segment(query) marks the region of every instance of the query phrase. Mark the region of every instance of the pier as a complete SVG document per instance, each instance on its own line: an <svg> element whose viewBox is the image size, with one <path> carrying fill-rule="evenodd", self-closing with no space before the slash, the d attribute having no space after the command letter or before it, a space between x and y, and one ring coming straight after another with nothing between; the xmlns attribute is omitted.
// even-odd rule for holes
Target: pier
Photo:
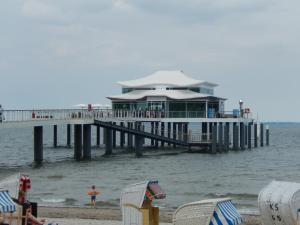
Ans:
<svg viewBox="0 0 300 225"><path fill-rule="evenodd" d="M255 122L249 108L243 108L243 100L239 100L239 107L230 111L225 111L225 104L226 98L214 96L214 90L218 85L214 83L194 79L188 76L182 71L158 71L153 74L136 80L117 82L121 86L122 94L107 97L111 102L112 107L104 109L94 108L90 105L79 109L1 110L0 128L17 127L33 127L34 162L43 162L43 126L53 126L53 148L57 147L58 126L67 126L67 132L66 146L71 148L71 129L74 133L74 160L88 160L92 159L91 150L92 125L96 127L96 145L100 147L101 129L105 148L105 155L111 155L117 147L135 151L136 156L142 156L144 147L161 148L185 148L190 152L194 151L205 152L213 154L227 152L231 150L236 151L250 149L269 145L269 129L264 124Z"/></svg>
<svg viewBox="0 0 300 225"><path fill-rule="evenodd" d="M137 156L143 155L144 139L149 139L149 146L156 148L166 148L170 146L185 148L190 151L196 150L202 152L215 154L229 151L246 150L246 142L249 149L258 147L258 140L260 140L260 146L269 145L269 129L262 129L264 124L257 125L252 119L242 118L237 118L232 114L231 119L227 113L226 118L204 118L200 117L175 118L162 115L156 112L150 117L138 111L123 111L96 109L92 110L82 109L78 110L70 109L58 109L54 110L4 110L3 113L5 120L0 123L0 129L24 127L33 127L33 157L34 161L39 163L43 161L43 126L53 126L53 147L57 147L57 126L65 126L67 134L66 147L71 147L71 130L74 130L74 160L88 160L92 158L91 151L91 126L96 126L96 144L98 147L102 136L105 147L105 155L109 155L113 153L113 149L117 147L126 149L130 148L134 150ZM195 123L199 126L193 131L189 130L189 123ZM99 135L102 130L103 136ZM117 137L117 132L119 140L117 143Z"/></svg>

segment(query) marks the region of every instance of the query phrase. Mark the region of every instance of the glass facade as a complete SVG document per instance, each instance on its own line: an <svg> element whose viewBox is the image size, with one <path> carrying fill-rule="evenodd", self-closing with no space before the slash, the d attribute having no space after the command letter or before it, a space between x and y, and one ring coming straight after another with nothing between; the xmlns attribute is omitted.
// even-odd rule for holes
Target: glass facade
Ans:
<svg viewBox="0 0 300 225"><path fill-rule="evenodd" d="M176 88L177 87L173 88L174 87L170 88L165 88L168 90L189 90L194 92L201 93L205 94L214 95L214 90L212 88L202 87L183 88L180 87ZM155 90L155 88L122 88L122 92L123 94L128 93L135 90Z"/></svg>
<svg viewBox="0 0 300 225"><path fill-rule="evenodd" d="M123 94L128 93L135 90L155 90L155 88L122 88L122 92Z"/></svg>
<svg viewBox="0 0 300 225"><path fill-rule="evenodd" d="M218 100L208 101L209 102L203 101L154 101L120 102L113 102L112 106L113 110L132 111L136 110L141 111L152 111L163 112L167 116L171 118L187 118L185 117L193 118L197 118L212 117L210 118L216 117L220 110L220 104ZM206 103L207 105L207 112L206 109Z"/></svg>
<svg viewBox="0 0 300 225"><path fill-rule="evenodd" d="M194 92L201 93L205 94L214 95L214 90L212 88L202 87L193 87L191 88L167 88L167 90L189 90Z"/></svg>

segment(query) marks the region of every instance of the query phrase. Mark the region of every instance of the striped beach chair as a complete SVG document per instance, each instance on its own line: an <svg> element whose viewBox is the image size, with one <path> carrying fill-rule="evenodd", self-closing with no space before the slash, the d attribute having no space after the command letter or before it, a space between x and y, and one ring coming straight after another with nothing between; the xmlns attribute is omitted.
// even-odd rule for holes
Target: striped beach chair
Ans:
<svg viewBox="0 0 300 225"><path fill-rule="evenodd" d="M227 199L212 199L194 202L182 205L174 212L173 217L173 225L237 225L243 223L242 218L233 204L231 199L225 198Z"/></svg>

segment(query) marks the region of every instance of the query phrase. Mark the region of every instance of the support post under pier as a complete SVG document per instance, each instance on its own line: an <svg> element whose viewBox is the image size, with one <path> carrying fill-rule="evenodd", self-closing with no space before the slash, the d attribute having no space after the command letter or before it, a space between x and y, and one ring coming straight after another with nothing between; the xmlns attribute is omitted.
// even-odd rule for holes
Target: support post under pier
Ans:
<svg viewBox="0 0 300 225"><path fill-rule="evenodd" d="M218 132L218 151L221 152L223 151L223 135L224 137L223 132L223 123L219 123Z"/></svg>
<svg viewBox="0 0 300 225"><path fill-rule="evenodd" d="M254 125L254 147L257 148L258 146L258 138L257 129L258 127L256 122Z"/></svg>
<svg viewBox="0 0 300 225"><path fill-rule="evenodd" d="M177 137L176 133L177 135L176 127L176 123L173 123L173 138L175 141ZM173 147L176 148L176 144L173 144Z"/></svg>
<svg viewBox="0 0 300 225"><path fill-rule="evenodd" d="M37 163L41 163L43 160L43 127L41 126L35 126L34 129L34 161Z"/></svg>
<svg viewBox="0 0 300 225"><path fill-rule="evenodd" d="M229 136L230 128L230 123L227 122L225 125L224 132L224 150L227 152L229 150L230 140L229 141L230 135Z"/></svg>
<svg viewBox="0 0 300 225"><path fill-rule="evenodd" d="M100 134L101 136L100 126L97 126L96 129L96 144L99 148L100 144Z"/></svg>
<svg viewBox="0 0 300 225"><path fill-rule="evenodd" d="M252 140L252 125L250 122L248 125L248 149L251 149L252 147L251 138Z"/></svg>
<svg viewBox="0 0 300 225"><path fill-rule="evenodd" d="M113 141L113 137L112 139L113 133L112 135L112 130L108 128L104 128L105 130L105 155L111 155L112 153L113 143L112 143Z"/></svg>
<svg viewBox="0 0 300 225"><path fill-rule="evenodd" d="M120 133L120 147L123 148L124 147L125 139L125 134L122 130ZM120 125L122 127L124 127L124 122L121 122Z"/></svg>
<svg viewBox="0 0 300 225"><path fill-rule="evenodd" d="M264 145L264 125L262 122L260 125L260 146L263 147Z"/></svg>
<svg viewBox="0 0 300 225"><path fill-rule="evenodd" d="M75 124L74 127L74 159L78 161L81 160L82 156L82 125L80 124Z"/></svg>
<svg viewBox="0 0 300 225"><path fill-rule="evenodd" d="M84 124L83 127L83 159L89 160L90 158L91 160L91 125L89 124Z"/></svg>
<svg viewBox="0 0 300 225"><path fill-rule="evenodd" d="M171 124L169 121L168 123L167 127L168 125L167 130L167 136L170 140L171 136ZM172 143L168 142L168 146L171 146L171 144Z"/></svg>
<svg viewBox="0 0 300 225"><path fill-rule="evenodd" d="M69 124L67 124L67 147L71 147L71 125Z"/></svg>
<svg viewBox="0 0 300 225"><path fill-rule="evenodd" d="M161 134L160 135L164 137L165 135L165 123L163 122L161 122ZM165 143L164 141L161 141L161 147L164 147Z"/></svg>
<svg viewBox="0 0 300 225"><path fill-rule="evenodd" d="M57 125L53 125L53 147L56 148L57 146Z"/></svg>
<svg viewBox="0 0 300 225"><path fill-rule="evenodd" d="M240 148L241 150L245 150L245 127L244 123L240 123Z"/></svg>
<svg viewBox="0 0 300 225"><path fill-rule="evenodd" d="M217 150L216 152L217 148L217 124L213 123L215 124L212 124L212 142L211 153L216 154Z"/></svg>
<svg viewBox="0 0 300 225"><path fill-rule="evenodd" d="M269 146L269 128L267 125L266 130L266 145Z"/></svg>

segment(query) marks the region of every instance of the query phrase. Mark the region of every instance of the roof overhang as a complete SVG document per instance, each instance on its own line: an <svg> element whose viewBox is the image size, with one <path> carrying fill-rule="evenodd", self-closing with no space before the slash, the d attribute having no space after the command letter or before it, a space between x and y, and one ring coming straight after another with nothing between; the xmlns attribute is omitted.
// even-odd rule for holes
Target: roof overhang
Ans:
<svg viewBox="0 0 300 225"><path fill-rule="evenodd" d="M194 79L188 76L182 71L177 70L179 71L158 71L152 74L142 78L134 80L116 82L120 85L125 88L146 88L159 86L172 87L194 87L205 86L214 87L218 86L217 84L205 81L199 80Z"/></svg>
<svg viewBox="0 0 300 225"><path fill-rule="evenodd" d="M188 90L137 90L124 94L113 96L106 97L109 99L113 101L134 101L146 99L148 97L165 97L171 100L195 100L200 99L198 100L212 99L227 100L224 98L218 97L195 92Z"/></svg>

